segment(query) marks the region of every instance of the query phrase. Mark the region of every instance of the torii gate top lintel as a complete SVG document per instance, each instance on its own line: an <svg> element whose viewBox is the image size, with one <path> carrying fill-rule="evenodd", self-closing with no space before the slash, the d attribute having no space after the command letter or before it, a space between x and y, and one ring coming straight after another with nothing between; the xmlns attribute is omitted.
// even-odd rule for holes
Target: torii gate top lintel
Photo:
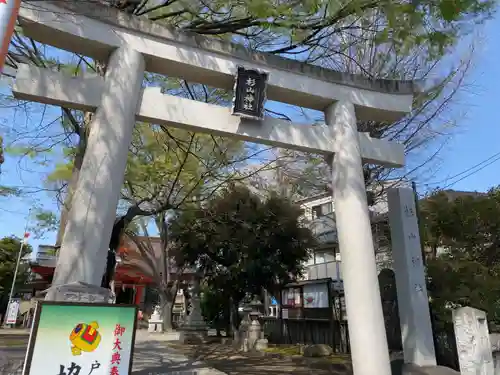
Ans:
<svg viewBox="0 0 500 375"><path fill-rule="evenodd" d="M198 35L176 31L143 18L135 17L98 3L68 1L25 2L20 11L19 18L25 34L41 42L66 50L105 60L114 49L125 44L131 45L145 56L148 71L182 78L215 87L232 89L236 67L242 65L267 71L270 75L268 87L268 98L290 104L323 111L332 101L346 99L355 104L358 120L396 121L410 111L416 86L413 81L376 80L323 68L265 53L252 52L240 45Z"/></svg>

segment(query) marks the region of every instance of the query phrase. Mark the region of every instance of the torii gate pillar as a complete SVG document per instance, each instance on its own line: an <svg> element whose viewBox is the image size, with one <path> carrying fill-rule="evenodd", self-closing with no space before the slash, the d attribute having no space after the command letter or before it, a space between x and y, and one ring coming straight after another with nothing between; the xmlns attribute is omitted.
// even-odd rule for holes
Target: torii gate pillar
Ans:
<svg viewBox="0 0 500 375"><path fill-rule="evenodd" d="M337 149L332 162L333 196L339 246L342 262L342 269L351 353L354 374L391 374L390 362L375 259L375 254L368 208L354 104L347 101L339 101L325 109L326 124L332 127Z"/></svg>
<svg viewBox="0 0 500 375"><path fill-rule="evenodd" d="M60 252L51 288L45 298L51 300L57 299L57 286L83 282L99 287L105 267L105 254L108 247L124 177L128 152L136 120L136 110L140 97L145 65L143 55L130 47L125 46L118 49L112 54L107 66L101 98L101 104L93 117L87 147L78 180L61 246L65 250Z"/></svg>

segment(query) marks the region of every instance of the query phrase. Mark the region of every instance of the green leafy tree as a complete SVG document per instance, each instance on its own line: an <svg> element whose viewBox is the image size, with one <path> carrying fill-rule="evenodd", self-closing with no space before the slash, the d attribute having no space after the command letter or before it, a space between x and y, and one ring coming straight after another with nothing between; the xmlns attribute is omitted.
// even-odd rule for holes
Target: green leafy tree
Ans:
<svg viewBox="0 0 500 375"><path fill-rule="evenodd" d="M232 311L231 316L234 317L237 306L247 293L260 294L263 288L275 292L277 287L291 281L303 272L303 263L309 258L309 250L315 246L315 241L311 231L300 224L301 210L282 197L274 195L263 201L244 186L232 186L208 201L201 209L184 212L171 226L171 237L178 252L178 263L196 267L204 273L207 287L220 293L227 304L226 311Z"/></svg>
<svg viewBox="0 0 500 375"><path fill-rule="evenodd" d="M21 248L21 240L13 236L0 239L0 295L2 296L1 300L0 312L5 310L13 280L18 255ZM16 279L16 283L15 287L19 287L25 283L29 274L29 265L21 261ZM24 244L21 256L24 257L32 252L32 247L28 244Z"/></svg>
<svg viewBox="0 0 500 375"><path fill-rule="evenodd" d="M442 325L451 320L451 313L453 308L469 306L483 310L487 312L489 322L500 324L500 302L498 298L500 291L500 268L496 266L493 270L478 262L461 259L454 259L447 256L442 257L429 261L427 265L428 287L431 298L432 311L437 323Z"/></svg>
<svg viewBox="0 0 500 375"><path fill-rule="evenodd" d="M451 309L463 306L470 306L487 311L489 320L499 323L500 311L498 301L500 282L499 230L500 226L500 192L497 187L486 193L463 193L451 191L436 191L420 203L420 216L424 245L429 255L427 261L428 287L432 301L433 313L440 323L450 322L451 317Z"/></svg>
<svg viewBox="0 0 500 375"><path fill-rule="evenodd" d="M247 175L240 170L239 165L245 163L251 153L243 143L234 140L180 130L151 126L147 124L138 124L135 129L122 191L122 198L119 209L120 219L129 239L132 240L145 260L143 272L152 278L160 298L160 311L167 329L171 328L171 313L179 284L179 276L182 271L173 261L169 239L168 218L172 213L188 209L208 199L227 183L246 179ZM153 244L149 238L150 230L147 225L153 221L156 231L160 238L160 244ZM177 271L171 271L177 266Z"/></svg>
<svg viewBox="0 0 500 375"><path fill-rule="evenodd" d="M431 250L431 254L435 257L438 249L457 259L462 259L480 263L487 267L495 267L500 264L500 231L500 188L494 188L486 193L458 193L451 191L438 191L426 199L421 204L421 224L423 228L424 244Z"/></svg>

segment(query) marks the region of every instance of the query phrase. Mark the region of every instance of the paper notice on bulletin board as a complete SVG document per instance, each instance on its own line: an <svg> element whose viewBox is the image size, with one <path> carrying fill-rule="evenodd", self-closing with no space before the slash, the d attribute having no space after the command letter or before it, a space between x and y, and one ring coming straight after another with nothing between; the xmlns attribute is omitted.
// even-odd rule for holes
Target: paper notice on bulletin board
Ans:
<svg viewBox="0 0 500 375"><path fill-rule="evenodd" d="M304 308L329 308L328 293L328 284L324 283L322 284L313 284L305 285L303 289L304 301Z"/></svg>

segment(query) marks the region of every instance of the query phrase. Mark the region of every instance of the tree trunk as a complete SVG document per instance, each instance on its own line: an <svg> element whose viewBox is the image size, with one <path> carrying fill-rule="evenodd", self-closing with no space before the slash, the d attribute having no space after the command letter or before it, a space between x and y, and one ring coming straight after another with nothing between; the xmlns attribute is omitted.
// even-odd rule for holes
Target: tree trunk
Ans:
<svg viewBox="0 0 500 375"><path fill-rule="evenodd" d="M159 294L160 298L160 315L163 321L164 330L168 331L173 329L172 318L173 305L174 305L170 292L166 290L160 290Z"/></svg>
<svg viewBox="0 0 500 375"><path fill-rule="evenodd" d="M237 332L238 328L238 318L237 313L238 315L237 305L232 297L229 302L229 307L230 317L229 315L230 323L230 337L234 337Z"/></svg>

